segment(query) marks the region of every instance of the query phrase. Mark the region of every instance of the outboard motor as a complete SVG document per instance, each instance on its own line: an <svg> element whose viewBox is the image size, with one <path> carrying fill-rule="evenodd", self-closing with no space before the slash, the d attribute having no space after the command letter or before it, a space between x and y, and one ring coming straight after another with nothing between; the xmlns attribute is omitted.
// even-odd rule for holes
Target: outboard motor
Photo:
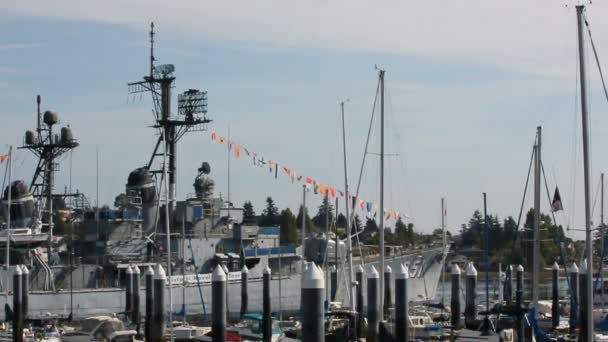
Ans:
<svg viewBox="0 0 608 342"><path fill-rule="evenodd" d="M34 214L34 199L27 186L22 180L16 180L10 185L11 197L11 228L28 228L31 226ZM5 218L8 216L8 196L9 186L7 186L3 192L2 203L2 211Z"/></svg>
<svg viewBox="0 0 608 342"><path fill-rule="evenodd" d="M129 175L126 187L127 195L130 199L141 199L141 203L133 203L141 206L142 218L142 231L147 235L151 235L154 231L156 215L156 203L157 199L155 181L150 172L147 168L144 167L133 170Z"/></svg>

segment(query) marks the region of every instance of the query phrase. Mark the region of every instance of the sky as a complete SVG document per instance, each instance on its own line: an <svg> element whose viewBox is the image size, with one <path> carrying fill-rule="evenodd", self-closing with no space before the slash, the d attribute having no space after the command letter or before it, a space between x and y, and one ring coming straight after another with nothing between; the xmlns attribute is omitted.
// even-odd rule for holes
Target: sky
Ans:
<svg viewBox="0 0 608 342"><path fill-rule="evenodd" d="M551 194L558 185L566 208L555 217L560 225L584 228L581 127L578 88L575 2L513 0L501 3L475 0L457 2L355 1L177 1L37 1L0 3L0 149L22 145L25 130L35 128L36 94L42 95L42 109L57 109L62 125L70 125L81 146L61 159L56 188L59 192L70 185L96 201L96 172L99 176L99 203L112 205L115 195L123 191L130 171L147 163L156 139L149 96L129 96L126 83L141 80L149 68L149 22L155 21L157 64L175 64L175 95L191 88L209 91L209 132L193 132L183 138L178 148L178 199L193 192L192 182L202 161L210 162L217 192L227 197L227 148L210 141L211 130L225 136L230 126L231 139L268 159L276 160L302 174L342 189L344 183L339 102L346 99L345 114L349 182L352 190L357 183L378 77L376 66L386 70L386 140L385 205L407 215L419 231L430 232L441 223L440 198L447 198L447 228L456 233L476 209L483 209L482 192L488 193L488 212L502 217L518 215L537 125L543 127L542 157ZM237 206L250 199L259 214L267 196L272 196L280 208L300 206L303 191L285 176L276 179L244 158L231 161L231 199ZM607 171L608 109L591 49L587 46L590 94L591 180L594 222L599 224L599 200L595 201L600 173ZM361 184L361 198L379 203L379 122L375 120ZM608 56L608 23L599 16L608 10L608 4L596 2L588 6L587 15L602 64ZM30 182L36 160L27 150L16 150L15 176ZM321 196L308 196L309 211L315 213ZM549 201L542 195L542 210L549 212ZM567 235L582 239L583 233L572 230ZM533 206L529 191L524 207Z"/></svg>

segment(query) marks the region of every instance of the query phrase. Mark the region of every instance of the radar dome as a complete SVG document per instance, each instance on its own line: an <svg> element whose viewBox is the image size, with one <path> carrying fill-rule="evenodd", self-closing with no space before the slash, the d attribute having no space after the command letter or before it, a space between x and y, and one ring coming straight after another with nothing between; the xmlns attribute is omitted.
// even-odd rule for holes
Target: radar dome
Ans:
<svg viewBox="0 0 608 342"><path fill-rule="evenodd" d="M59 113L53 110L48 110L46 111L45 112L43 118L44 123L50 126L51 126L58 123L59 121L58 114Z"/></svg>
<svg viewBox="0 0 608 342"><path fill-rule="evenodd" d="M25 132L25 144L27 145L31 145L35 144L35 135L33 131L29 130Z"/></svg>
<svg viewBox="0 0 608 342"><path fill-rule="evenodd" d="M64 143L68 143L73 141L74 140L73 135L71 128L67 127L63 127L61 130L61 142Z"/></svg>
<svg viewBox="0 0 608 342"><path fill-rule="evenodd" d="M211 170L210 168L210 164L206 162L203 162L201 167L198 170L198 171L203 173L204 174L209 174Z"/></svg>

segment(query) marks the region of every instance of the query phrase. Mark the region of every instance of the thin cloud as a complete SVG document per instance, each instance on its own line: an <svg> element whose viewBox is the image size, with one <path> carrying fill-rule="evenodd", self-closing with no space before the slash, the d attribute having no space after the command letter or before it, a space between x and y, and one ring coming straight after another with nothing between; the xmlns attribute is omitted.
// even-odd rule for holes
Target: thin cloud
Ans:
<svg viewBox="0 0 608 342"><path fill-rule="evenodd" d="M309 48L333 51L380 53L404 56L437 57L444 59L487 63L511 70L560 77L573 77L572 73L565 74L564 69L575 57L576 22L574 9L552 0L541 0L534 2L519 0L498 3L481 0L469 0L462 2L428 1L423 2L338 0L332 1L313 0L302 3L273 0L252 3L239 1L203 2L196 0L181 0L179 6L163 0L136 0L127 2L93 0L87 2L86 11L67 0L58 0L53 2L35 1L36 5L13 2L0 3L0 9L17 15L51 17L73 20L85 20L110 24L128 25L138 30L146 31L151 20L156 22L159 35L199 40L243 42L281 48ZM608 23L596 19L608 9L606 3L595 3L588 8L588 16L596 37L608 36Z"/></svg>
<svg viewBox="0 0 608 342"><path fill-rule="evenodd" d="M17 68L5 66L0 66L0 74L15 74L20 72L21 71Z"/></svg>
<svg viewBox="0 0 608 342"><path fill-rule="evenodd" d="M9 50L28 49L45 47L48 45L45 43L7 43L3 44L0 44L0 50Z"/></svg>

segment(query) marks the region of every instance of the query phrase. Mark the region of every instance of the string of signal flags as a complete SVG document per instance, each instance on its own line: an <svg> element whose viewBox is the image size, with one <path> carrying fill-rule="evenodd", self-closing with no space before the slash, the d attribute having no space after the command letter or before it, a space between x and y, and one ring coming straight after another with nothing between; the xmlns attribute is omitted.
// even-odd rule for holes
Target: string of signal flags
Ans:
<svg viewBox="0 0 608 342"><path fill-rule="evenodd" d="M226 146L226 147L235 160L243 159L252 161L252 166L263 169L268 169L269 174L276 179L284 175L293 183L304 184L310 189L312 188L314 194L335 198L336 196L345 197L346 193L334 186L321 182L314 178L309 176L305 176L292 168L285 165L273 159L268 159L261 155L249 149L244 145L236 142L230 139L225 136L219 135L215 131L211 131L211 142ZM352 203L356 203L356 208L368 218L376 218L378 211L378 205L359 197L349 196ZM409 218L408 214L402 214L397 210L384 208L384 219L388 221L392 219L396 222L402 218Z"/></svg>

